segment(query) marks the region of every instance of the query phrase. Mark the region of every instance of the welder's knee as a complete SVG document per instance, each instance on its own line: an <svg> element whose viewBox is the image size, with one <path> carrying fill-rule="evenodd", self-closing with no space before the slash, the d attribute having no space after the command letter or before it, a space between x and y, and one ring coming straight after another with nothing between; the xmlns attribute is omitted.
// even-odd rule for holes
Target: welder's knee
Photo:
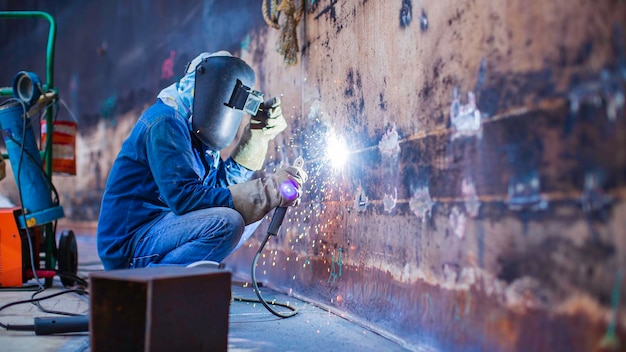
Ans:
<svg viewBox="0 0 626 352"><path fill-rule="evenodd" d="M243 218L241 214L237 211L233 209L229 208L223 208L222 216L226 224L231 228L231 232L236 239L238 240L241 236L243 232L245 227L245 223Z"/></svg>
<svg viewBox="0 0 626 352"><path fill-rule="evenodd" d="M214 250L213 254L214 260L220 262L234 250L240 239L243 233L245 225L243 217L235 210L228 208L224 208L223 216L224 224L228 227L225 231L225 235L220 242L220 243Z"/></svg>

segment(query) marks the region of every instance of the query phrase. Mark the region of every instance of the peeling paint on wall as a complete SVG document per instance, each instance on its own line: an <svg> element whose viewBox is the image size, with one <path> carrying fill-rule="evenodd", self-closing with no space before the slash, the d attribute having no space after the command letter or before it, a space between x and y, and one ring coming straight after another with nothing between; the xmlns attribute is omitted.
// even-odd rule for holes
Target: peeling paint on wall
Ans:
<svg viewBox="0 0 626 352"><path fill-rule="evenodd" d="M394 125L384 134L379 143L378 147L381 153L384 158L396 159L401 151L399 142L400 138L395 126Z"/></svg>
<svg viewBox="0 0 626 352"><path fill-rule="evenodd" d="M463 239L466 232L467 220L464 212L460 211L458 207L454 206L451 211L449 217L449 226L454 235L456 235L459 239Z"/></svg>
<svg viewBox="0 0 626 352"><path fill-rule="evenodd" d="M428 187L420 187L412 191L413 194L410 199L409 204L410 209L416 216L424 221L430 216L432 208L434 204L431 198Z"/></svg>
<svg viewBox="0 0 626 352"><path fill-rule="evenodd" d="M477 217L479 213L481 204L478 197L475 186L474 182L470 179L463 179L461 186L461 192L465 200L465 209L469 215L473 218Z"/></svg>
<svg viewBox="0 0 626 352"><path fill-rule="evenodd" d="M311 119L317 119L321 117L323 113L322 112L322 103L318 100L314 100L309 109L308 118Z"/></svg>
<svg viewBox="0 0 626 352"><path fill-rule="evenodd" d="M482 138L481 115L476 104L475 94L471 91L467 93L467 104L462 104L459 92L457 88L455 88L453 94L453 100L450 109L450 113L451 123L454 127L454 131L452 135L452 140L461 137L477 136L479 139Z"/></svg>
<svg viewBox="0 0 626 352"><path fill-rule="evenodd" d="M378 144L378 148L382 158L382 164L384 188L384 193L382 201L385 212L390 213L393 211L396 206L398 197L398 190L399 182L398 171L400 167L398 157L401 151L399 142L400 138L394 123L384 134Z"/></svg>
<svg viewBox="0 0 626 352"><path fill-rule="evenodd" d="M507 305L521 312L530 308L539 308L544 307L546 303L550 301L550 294L536 278L525 276L514 281L505 288L504 293L504 300Z"/></svg>
<svg viewBox="0 0 626 352"><path fill-rule="evenodd" d="M397 199L397 188L394 188L393 193L394 194L385 194L383 198L383 200L384 210L389 213L396 207Z"/></svg>

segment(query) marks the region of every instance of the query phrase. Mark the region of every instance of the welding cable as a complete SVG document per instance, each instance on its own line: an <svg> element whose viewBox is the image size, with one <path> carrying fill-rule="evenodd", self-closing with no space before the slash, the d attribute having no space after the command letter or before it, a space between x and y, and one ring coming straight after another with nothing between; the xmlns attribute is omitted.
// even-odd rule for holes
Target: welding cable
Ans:
<svg viewBox="0 0 626 352"><path fill-rule="evenodd" d="M77 284L83 287L87 288L89 285L87 279L80 276L76 274L68 272L65 272L57 270L56 273L59 277L62 277L74 280Z"/></svg>
<svg viewBox="0 0 626 352"><path fill-rule="evenodd" d="M1 311L12 306L37 302L56 297L62 295L70 293L85 293L85 290L69 289L45 296L37 298L19 301L12 302L0 307L0 311ZM35 325L12 325L0 323L0 328L3 328L7 330L20 331L35 331Z"/></svg>
<svg viewBox="0 0 626 352"><path fill-rule="evenodd" d="M33 285L24 285L16 287L6 286L8 287L0 287L0 292L4 291L7 292L25 292L36 291L40 290L40 286L35 284L31 284Z"/></svg>
<svg viewBox="0 0 626 352"><path fill-rule="evenodd" d="M256 294L258 298L260 303L262 303L265 308L274 315L281 318L288 318L293 316L298 313L298 309L294 307L290 306L286 304L280 304L275 302L271 302L267 301L263 298L259 289L256 277L256 270L257 262L263 250L269 239L272 234L268 231L268 232L264 240L260 246L253 260L251 273L252 277L252 283ZM290 312L278 312L269 305L276 305L285 307L291 310ZM255 300L239 299L239 301L248 302L256 302Z"/></svg>
<svg viewBox="0 0 626 352"><path fill-rule="evenodd" d="M40 301L33 301L32 303L36 306L37 306L39 310L45 313L61 315L68 316L78 316L85 315L80 313L75 313L60 311L52 310L45 308L42 306ZM88 295L88 292L82 289L77 289L76 293L78 293L81 295ZM41 290L37 292L36 292L31 295L31 299L35 299L35 296L44 291L45 290Z"/></svg>

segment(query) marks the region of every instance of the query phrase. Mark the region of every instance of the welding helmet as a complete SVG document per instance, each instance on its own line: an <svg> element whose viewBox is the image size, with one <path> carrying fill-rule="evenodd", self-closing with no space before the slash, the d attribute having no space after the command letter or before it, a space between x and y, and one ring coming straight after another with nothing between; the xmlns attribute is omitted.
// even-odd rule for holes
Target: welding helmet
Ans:
<svg viewBox="0 0 626 352"><path fill-rule="evenodd" d="M225 52L221 52L201 58L200 62L192 62L187 71L195 70L195 81L192 123L192 131L205 145L214 150L222 150L232 143L238 130L244 113L255 115L263 100L263 95L251 89L255 82L255 74L252 68L242 60Z"/></svg>

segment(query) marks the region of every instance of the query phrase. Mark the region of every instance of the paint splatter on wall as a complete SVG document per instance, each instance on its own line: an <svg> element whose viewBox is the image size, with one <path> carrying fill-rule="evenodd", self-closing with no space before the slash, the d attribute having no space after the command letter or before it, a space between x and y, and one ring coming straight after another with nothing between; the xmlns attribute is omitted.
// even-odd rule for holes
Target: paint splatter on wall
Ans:
<svg viewBox="0 0 626 352"><path fill-rule="evenodd" d="M171 79L174 75L174 59L176 54L176 50L171 50L168 58L164 60L162 65L161 72L161 79L167 80Z"/></svg>
<svg viewBox="0 0 626 352"><path fill-rule="evenodd" d="M454 127L454 132L452 136L453 139L461 137L474 136L482 137L481 120L481 114L477 107L475 95L471 91L467 93L467 103L462 105L460 95L457 89L455 87L453 99L450 109L450 116L451 122Z"/></svg>

